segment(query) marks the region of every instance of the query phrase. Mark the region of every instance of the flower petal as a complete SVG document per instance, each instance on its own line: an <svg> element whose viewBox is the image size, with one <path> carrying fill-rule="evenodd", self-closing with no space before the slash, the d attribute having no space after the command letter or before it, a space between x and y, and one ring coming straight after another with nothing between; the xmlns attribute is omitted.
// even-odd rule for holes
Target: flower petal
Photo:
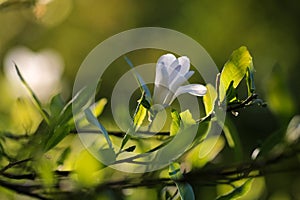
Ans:
<svg viewBox="0 0 300 200"><path fill-rule="evenodd" d="M160 84L166 86L167 86L169 81L169 77L166 66L165 65L161 63L157 63L156 69L155 84L156 85Z"/></svg>
<svg viewBox="0 0 300 200"><path fill-rule="evenodd" d="M167 69L170 76L171 72L172 74L175 69L176 71L176 69L179 65L179 61L177 59L173 61L170 66L167 67Z"/></svg>
<svg viewBox="0 0 300 200"><path fill-rule="evenodd" d="M183 76L186 78L187 81L195 72L194 71L190 71L188 72Z"/></svg>
<svg viewBox="0 0 300 200"><path fill-rule="evenodd" d="M170 105L175 99L175 98L182 94L187 93L188 93L195 96L204 96L206 94L207 90L208 89L204 86L200 84L188 84L190 85L181 86L178 88L170 102Z"/></svg>
<svg viewBox="0 0 300 200"><path fill-rule="evenodd" d="M179 65L180 65L182 66L180 72L180 73L184 75L184 74L188 73L188 72L190 68L190 61L188 57L187 56L183 56L178 58Z"/></svg>
<svg viewBox="0 0 300 200"><path fill-rule="evenodd" d="M172 54L166 54L164 55L163 55L159 58L157 62L157 66L161 64L168 68L175 60L177 60L175 56Z"/></svg>
<svg viewBox="0 0 300 200"><path fill-rule="evenodd" d="M157 66L156 70L155 83L154 88L153 99L154 103L161 104L166 95L168 91L168 81L169 79L167 70L165 66L163 65L159 65L161 66Z"/></svg>

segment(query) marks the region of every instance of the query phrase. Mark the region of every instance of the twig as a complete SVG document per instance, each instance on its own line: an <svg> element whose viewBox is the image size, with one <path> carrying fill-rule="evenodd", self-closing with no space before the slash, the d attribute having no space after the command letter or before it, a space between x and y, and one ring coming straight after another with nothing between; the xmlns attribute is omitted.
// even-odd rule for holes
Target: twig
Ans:
<svg viewBox="0 0 300 200"><path fill-rule="evenodd" d="M139 134L147 135L160 136L168 136L171 134L168 132L158 132L156 133L148 131L138 131ZM75 134L87 133L102 134L99 130L92 130L83 129L79 130L71 130L70 133ZM109 135L111 135L122 138L125 136L125 133L120 131L108 131ZM149 139L148 137L147 139Z"/></svg>
<svg viewBox="0 0 300 200"><path fill-rule="evenodd" d="M258 95L254 93L248 97L243 101L236 105L231 105L227 106L227 107L226 111L229 112L235 111L239 109L243 108L250 105L251 104L249 104L252 100L257 99Z"/></svg>
<svg viewBox="0 0 300 200"><path fill-rule="evenodd" d="M14 162L12 162L10 163L0 170L0 174L3 174L7 169L8 171L8 169L20 164L27 162L31 160L31 158L28 158L26 159Z"/></svg>

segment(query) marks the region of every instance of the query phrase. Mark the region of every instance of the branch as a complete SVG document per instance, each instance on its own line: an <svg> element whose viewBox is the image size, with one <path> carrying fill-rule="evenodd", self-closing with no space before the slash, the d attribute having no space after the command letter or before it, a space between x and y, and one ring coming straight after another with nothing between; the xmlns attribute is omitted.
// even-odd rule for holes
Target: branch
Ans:
<svg viewBox="0 0 300 200"><path fill-rule="evenodd" d="M93 130L83 129L81 130L71 130L70 133L75 134L94 133L95 134L103 134L98 130ZM158 132L156 133L148 131L138 131L139 134L149 135L156 136L168 136L171 134L168 132ZM125 133L120 131L108 131L109 135L115 136L121 138L123 138L125 135ZM142 138L143 137L139 138L142 139ZM148 137L147 139L149 139Z"/></svg>
<svg viewBox="0 0 300 200"><path fill-rule="evenodd" d="M228 112L232 112L242 108L244 108L252 104L249 104L255 99L257 99L258 95L254 93L252 94L251 95L247 97L248 98L238 104L234 105L228 105L226 111Z"/></svg>
<svg viewBox="0 0 300 200"><path fill-rule="evenodd" d="M7 169L8 171L8 169L20 164L27 162L31 160L31 158L28 158L26 159L14 162L12 162L10 163L0 170L0 174L3 174Z"/></svg>
<svg viewBox="0 0 300 200"><path fill-rule="evenodd" d="M280 173L289 171L290 172L293 170L299 172L300 170L298 162L297 164L288 169L278 168L274 168L275 165L281 164L289 159L296 157L300 154L300 148L296 149L289 149L281 153L271 157L267 157L248 162L226 166L207 169L196 169L192 172L185 174L183 178L179 181L193 183L197 184L197 186L214 186L220 184L230 184L241 179L265 176L269 174ZM143 176L128 178L111 182L106 182L90 189L94 191L100 192L107 189L119 189L143 187L168 186L173 186L174 182L169 178L159 178L153 175L147 176L152 178L146 178L145 174ZM43 195L49 196L54 195L65 195L66 197L73 194L78 194L78 190L62 191L56 186L50 191L44 188L42 184L28 184L24 185L8 183L0 179L0 185L4 187L22 194L24 194L41 199L49 199ZM33 179L37 178L35 174L14 175L3 173L1 174L7 178L17 179L28 178ZM69 178L72 171L54 171L57 177L58 182L67 178ZM24 160L7 165L11 167L27 161ZM89 192L89 189L81 191L84 192L82 193ZM1 170L4 171L10 167L5 167ZM41 194L36 194L38 190ZM62 179L58 178L62 177Z"/></svg>

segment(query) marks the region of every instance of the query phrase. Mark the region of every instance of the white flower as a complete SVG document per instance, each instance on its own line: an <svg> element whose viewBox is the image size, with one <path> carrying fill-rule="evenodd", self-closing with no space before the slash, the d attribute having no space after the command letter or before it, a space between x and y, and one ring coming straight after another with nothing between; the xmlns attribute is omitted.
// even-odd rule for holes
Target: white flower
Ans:
<svg viewBox="0 0 300 200"><path fill-rule="evenodd" d="M188 57L184 56L177 58L172 54L166 54L161 56L158 61L156 65L156 70L155 85L153 99L153 104L160 104L166 107L170 105L179 95L186 93L196 96L201 96L205 95L207 91L206 87L200 84L193 84L183 85L194 73L194 71L190 71L190 61Z"/></svg>

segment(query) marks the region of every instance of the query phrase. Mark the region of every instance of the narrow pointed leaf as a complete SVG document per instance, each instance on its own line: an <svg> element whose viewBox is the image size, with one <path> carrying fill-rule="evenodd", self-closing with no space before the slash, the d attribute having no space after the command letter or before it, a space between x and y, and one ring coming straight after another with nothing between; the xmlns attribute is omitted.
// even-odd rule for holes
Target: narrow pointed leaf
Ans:
<svg viewBox="0 0 300 200"><path fill-rule="evenodd" d="M211 114L213 112L215 104L215 102L217 98L217 92L215 88L210 84L206 84L207 92L203 97L203 101L206 113L207 116Z"/></svg>
<svg viewBox="0 0 300 200"><path fill-rule="evenodd" d="M85 115L88 121L93 125L99 128L99 129L103 134L109 146L109 148L113 149L112 143L109 136L107 131L106 130L103 126L93 114L91 110L88 108L84 111L85 113Z"/></svg>
<svg viewBox="0 0 300 200"><path fill-rule="evenodd" d="M180 123L181 119L179 114L174 108L171 113L172 120L170 128L170 136L172 136L177 135L175 134L179 131L180 127Z"/></svg>
<svg viewBox="0 0 300 200"><path fill-rule="evenodd" d="M47 123L48 124L50 124L49 117L48 113L42 108L42 105L40 101L34 92L24 78L21 73L17 65L15 64L14 64L17 74L20 79L22 83L26 88L30 94L34 101L34 102L39 110L44 119Z"/></svg>
<svg viewBox="0 0 300 200"><path fill-rule="evenodd" d="M145 83L142 77L135 71L133 63L131 62L129 58L125 56L125 59L128 64L132 69L134 73L134 75L140 87L141 91L145 92L145 93L147 100L150 100L151 98L151 94L149 89Z"/></svg>

